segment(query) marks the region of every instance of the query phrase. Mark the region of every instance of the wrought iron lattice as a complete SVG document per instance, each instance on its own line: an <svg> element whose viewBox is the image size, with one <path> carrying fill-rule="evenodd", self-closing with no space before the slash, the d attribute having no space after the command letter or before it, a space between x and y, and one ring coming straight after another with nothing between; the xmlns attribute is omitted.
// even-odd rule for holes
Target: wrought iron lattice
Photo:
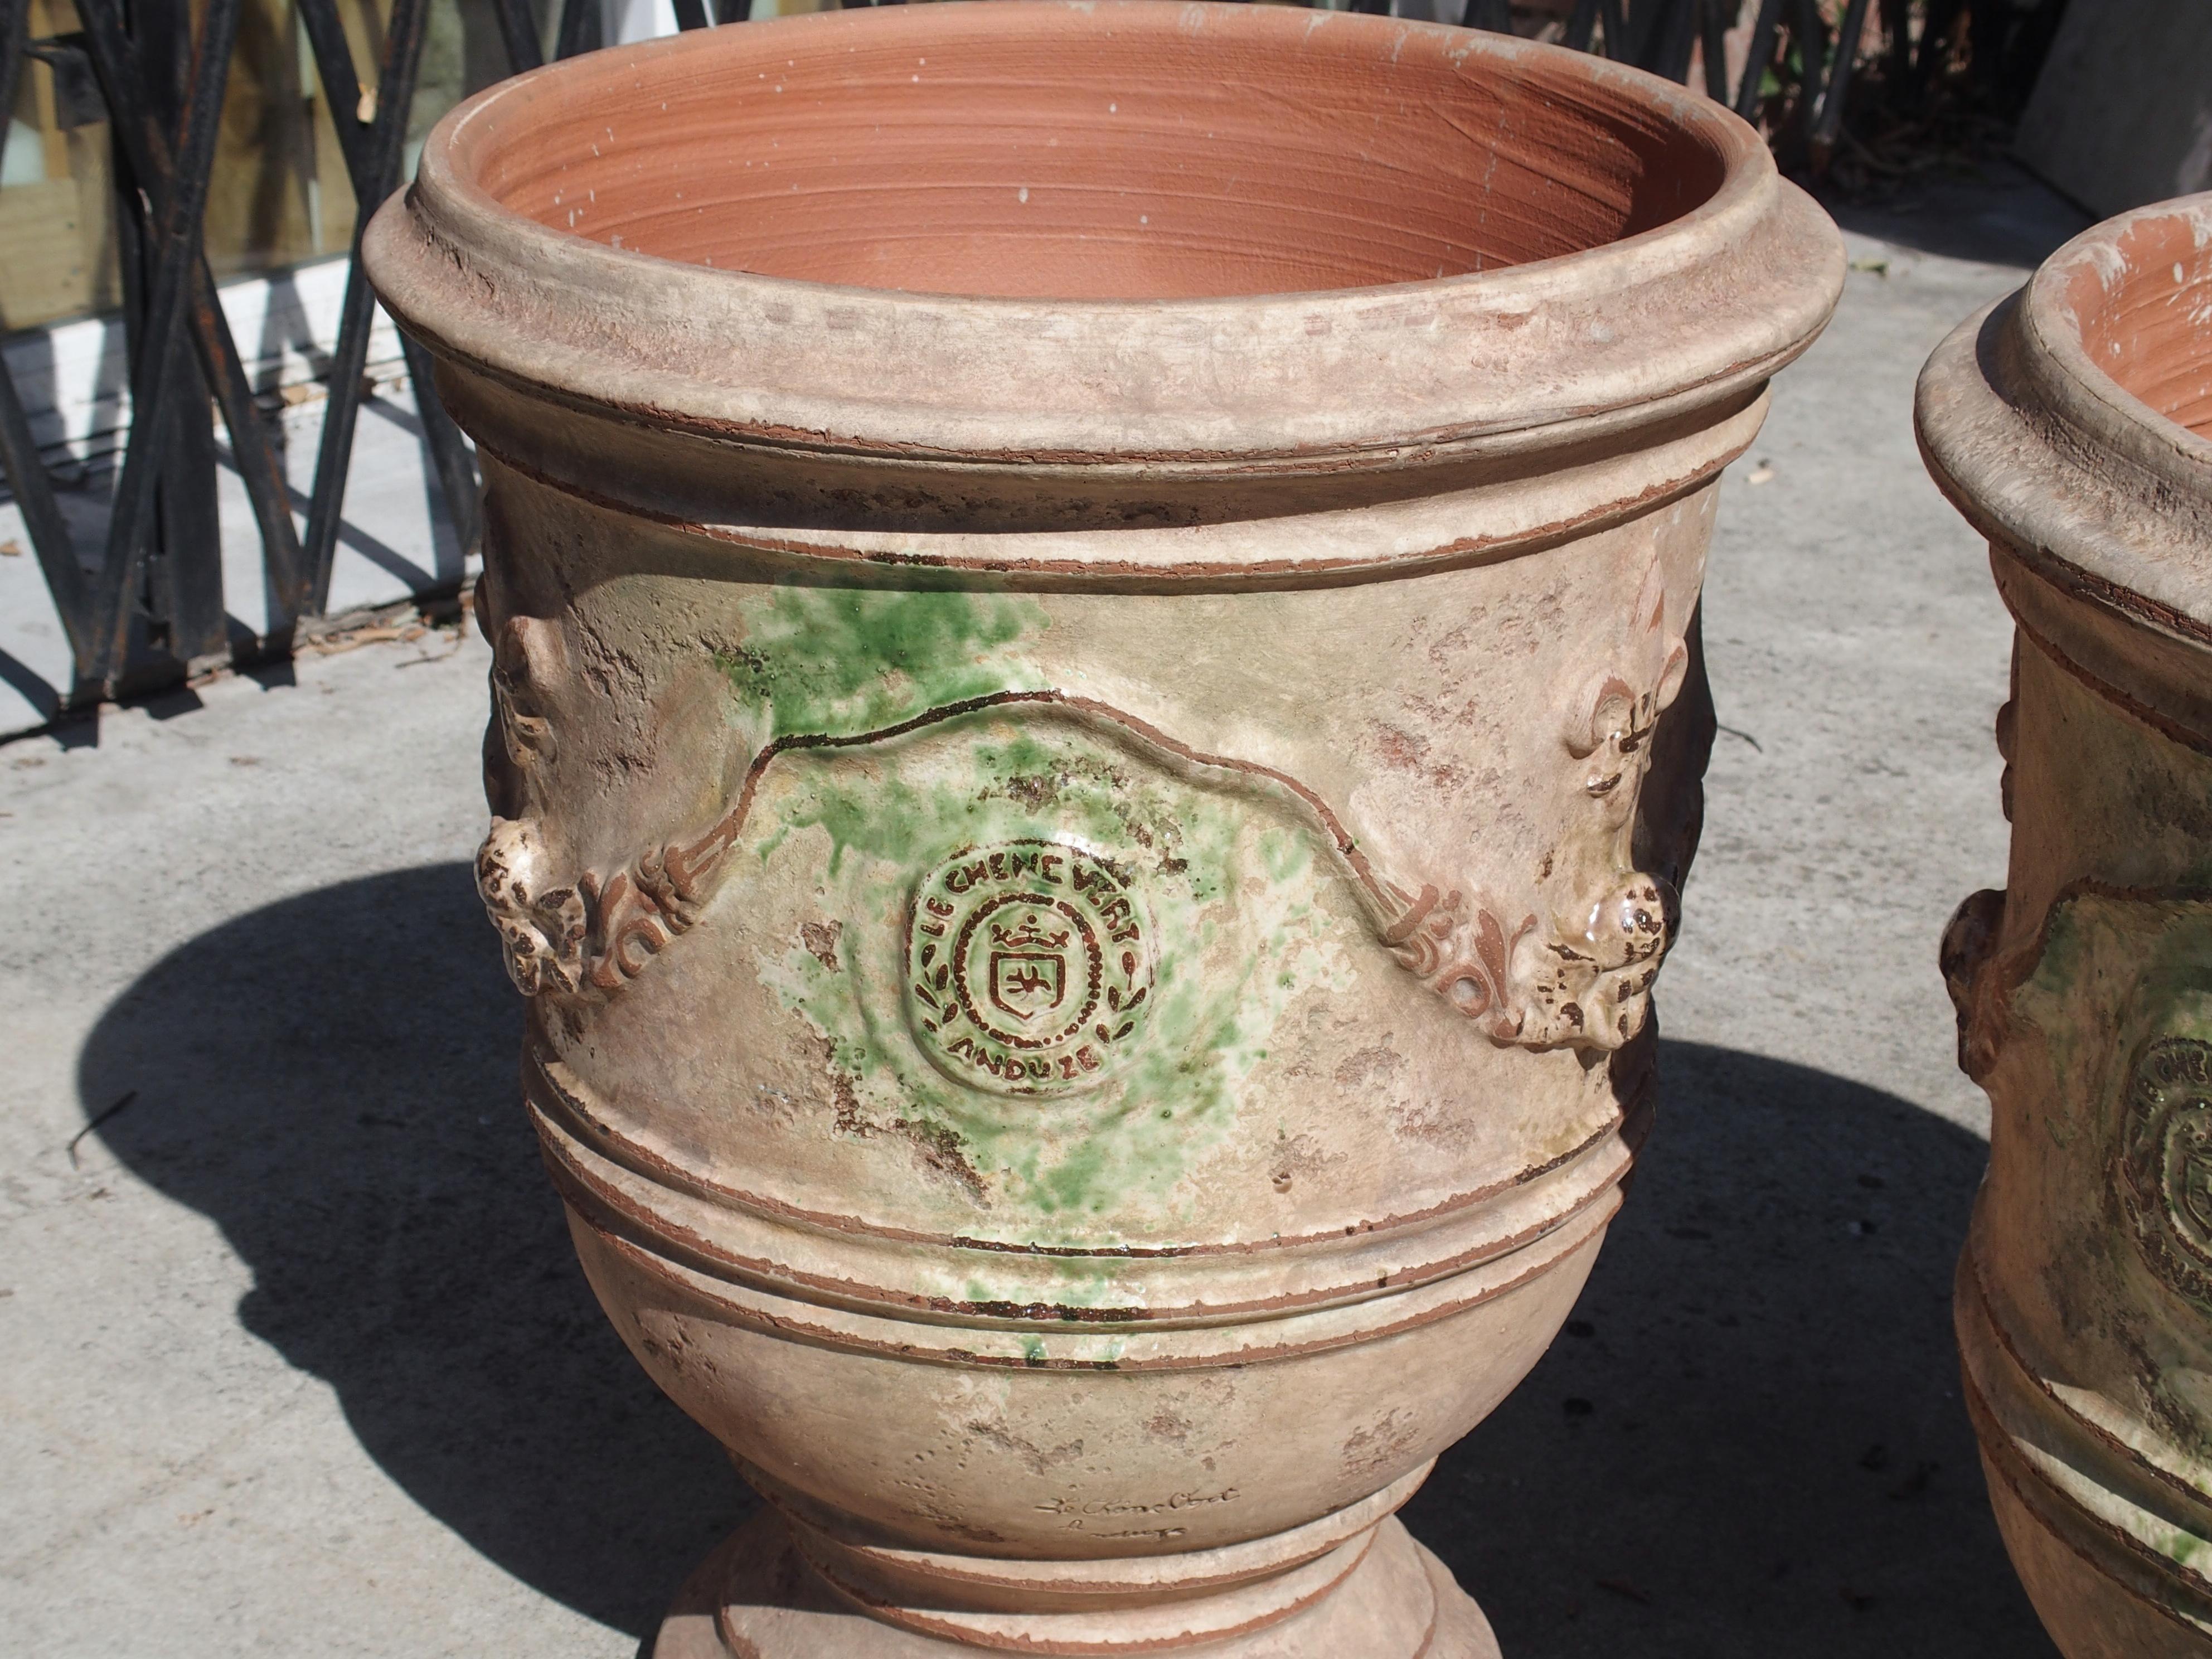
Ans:
<svg viewBox="0 0 2212 1659"><path fill-rule="evenodd" d="M74 705L180 678L195 661L289 653L298 622L326 608L376 309L357 258L362 226L401 182L408 124L433 0L392 0L369 101L334 0L296 0L358 209L316 468L301 534L281 457L260 415L201 243L217 128L244 0L206 0L195 35L189 0L76 0L81 33L30 40L30 0L0 0L0 109L9 109L27 57L95 89L111 125L132 412L100 559L88 575L64 520L16 387L0 365L0 457L71 651ZM1817 0L1760 0L1738 86L1729 88L1722 34L1738 14L1737 0L1575 0L1564 41L1682 81L1701 54L1706 93L1749 117L1759 108L1770 73L1827 62L1830 41ZM210 398L220 415L260 534L268 612L266 629L248 645L228 640L220 562ZM477 536L478 481L471 450L436 398L426 353L404 342L405 366L445 507L465 549ZM1837 136L1856 53L1838 50L1825 85L1799 89L1794 121L1814 151ZM544 58L528 0L493 0L499 35L514 72L538 67ZM555 31L556 58L600 45L599 0L563 0ZM1510 29L1510 0L1464 0L1464 25ZM1932 0L1923 40L1937 41L1963 0ZM708 0L672 0L682 29L710 27ZM1870 0L1850 0L1838 40L1861 40ZM714 0L713 25L745 21L752 0ZM1350 0L1356 10L1387 13L1391 0Z"/></svg>

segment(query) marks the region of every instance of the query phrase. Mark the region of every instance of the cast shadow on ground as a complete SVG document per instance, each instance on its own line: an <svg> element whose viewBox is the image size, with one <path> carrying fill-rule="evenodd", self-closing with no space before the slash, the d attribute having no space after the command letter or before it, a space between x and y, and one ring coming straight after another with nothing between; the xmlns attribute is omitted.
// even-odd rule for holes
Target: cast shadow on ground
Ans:
<svg viewBox="0 0 2212 1659"><path fill-rule="evenodd" d="M1508 1405L1446 1459L1407 1518L1485 1602L1515 1659L1582 1656L2029 1656L2047 1652L1996 1540L1957 1395L1947 1314L1949 1266L1984 1153L1978 1140L1900 1100L1826 1074L1728 1050L1671 1043L1658 1139L1571 1329ZM610 1626L644 1637L688 1571L750 1507L715 1446L658 1395L620 1346L583 1282L516 1097L518 1013L465 866L451 863L339 884L251 911L171 953L116 1000L85 1044L78 1080L88 1118L137 1091L98 1132L113 1152L155 1188L212 1218L256 1277L238 1312L245 1327L333 1388L362 1445L414 1500L519 1580Z"/></svg>
<svg viewBox="0 0 2212 1659"><path fill-rule="evenodd" d="M137 1089L139 1097L97 1132L116 1155L155 1188L214 1219L255 1278L238 1311L245 1328L332 1387L362 1448L422 1507L519 1580L605 1624L641 1636L653 1627L685 1573L750 1510L746 1493L715 1444L662 1397L622 1346L585 1284L518 1098L520 1010L465 864L444 864L336 885L247 913L185 945L150 969L105 1013L82 1053L78 1082L88 1115Z"/></svg>
<svg viewBox="0 0 2212 1659"><path fill-rule="evenodd" d="M1884 194L1854 199L1832 189L1820 191L1820 204L1843 228L1923 252L2017 269L2023 276L2093 222L2094 217L2014 163L1995 160L1957 173L1934 171Z"/></svg>
<svg viewBox="0 0 2212 1659"><path fill-rule="evenodd" d="M1960 1394L1950 1315L1950 1277L1987 1152L1981 1139L1899 1097L1829 1073L1729 1048L1669 1042L1662 1047L1659 1117L1627 1201L1567 1329L1505 1405L1445 1457L1405 1517L1486 1606L1508 1656L1541 1659L1650 1655L1677 1659L2057 1659L2003 1554Z"/></svg>

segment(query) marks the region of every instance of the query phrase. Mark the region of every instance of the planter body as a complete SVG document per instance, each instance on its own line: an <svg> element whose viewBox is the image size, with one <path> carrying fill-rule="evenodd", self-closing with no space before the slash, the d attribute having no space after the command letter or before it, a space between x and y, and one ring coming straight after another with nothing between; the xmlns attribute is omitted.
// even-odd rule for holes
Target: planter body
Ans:
<svg viewBox="0 0 2212 1659"><path fill-rule="evenodd" d="M2052 257L2023 290L1962 326L1930 360L1919 388L1922 447L1940 484L1990 542L1996 583L2017 623L2013 692L1997 722L2013 836L2007 890L1970 897L1945 935L1943 969L1960 1010L1961 1062L1993 1101L1991 1158L1959 1272L1956 1310L1968 1400L2006 1542L2045 1625L2071 1659L2212 1655L2212 196L2130 213L2091 230Z"/></svg>
<svg viewBox="0 0 2212 1659"><path fill-rule="evenodd" d="M661 1638L664 1655L1146 1651L1399 1656L1491 1652L1480 1613L1390 1517L1438 1454L1486 1413L1544 1351L1589 1269L1652 1103L1649 994L1694 842L1710 721L1693 621L1719 472L1757 430L1768 376L1818 331L1840 286L1838 239L1741 125L1680 88L1586 58L1394 20L1247 7L1003 5L826 14L603 53L507 83L450 115L366 246L385 303L439 356L441 393L479 446L489 491L481 617L496 650L482 887L531 1008L525 1087L588 1276L640 1363L732 1451L772 1507L696 1579Z"/></svg>

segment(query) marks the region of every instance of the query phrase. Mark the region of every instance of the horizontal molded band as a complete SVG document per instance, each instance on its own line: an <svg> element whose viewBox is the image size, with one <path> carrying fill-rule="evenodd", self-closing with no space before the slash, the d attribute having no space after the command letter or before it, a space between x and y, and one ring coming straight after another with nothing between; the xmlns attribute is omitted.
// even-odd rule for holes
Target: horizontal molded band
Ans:
<svg viewBox="0 0 2212 1659"><path fill-rule="evenodd" d="M617 1123L559 1063L532 1054L525 1066L526 1089L550 1170L566 1200L596 1227L696 1274L830 1308L948 1327L1116 1336L1129 1331L1248 1325L1401 1296L1409 1290L1564 1253L1618 1209L1620 1186L1652 1118L1650 1073L1628 1111L1557 1160L1417 1215L1366 1218L1313 1237L1093 1252L900 1231L849 1217L808 1214L762 1195L721 1188L686 1168L631 1123ZM1095 1302L1071 1301L1071 1267L1080 1266L1107 1285ZM967 1291L980 1278L998 1294L982 1303ZM944 1330L932 1342L957 1340Z"/></svg>

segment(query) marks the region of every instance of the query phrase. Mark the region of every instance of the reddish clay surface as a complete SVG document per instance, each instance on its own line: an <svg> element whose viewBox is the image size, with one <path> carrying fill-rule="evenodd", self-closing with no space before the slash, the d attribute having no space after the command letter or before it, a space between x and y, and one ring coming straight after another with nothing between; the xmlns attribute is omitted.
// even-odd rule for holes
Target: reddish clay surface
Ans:
<svg viewBox="0 0 2212 1659"><path fill-rule="evenodd" d="M1106 299L1187 298L1360 287L1451 276L1583 251L1669 222L1713 195L1726 164L1694 130L1653 119L1648 97L1537 58L1510 64L1442 32L1313 30L1307 14L1274 6L1209 15L1201 32L1165 6L1125 12L1106 30L1073 10L1001 27L983 7L961 15L872 15L866 30L732 31L665 52L613 52L501 100L496 117L466 131L465 167L505 206L556 229L676 261L842 285L995 296Z"/></svg>
<svg viewBox="0 0 2212 1659"><path fill-rule="evenodd" d="M1933 476L1989 540L1997 586L2017 624L2011 697L1996 718L2003 811L2014 825L2006 887L1969 896L1944 934L1942 967L1960 1013L1960 1063L1992 1099L1991 1158L1960 1265L1954 1304L1966 1388L1997 1520L2029 1595L2067 1659L2211 1659L2212 1415L2203 1388L2212 1340L2212 193L2147 207L2092 228L2052 255L2022 292L1966 322L1932 356L1918 387L1918 428Z"/></svg>
<svg viewBox="0 0 2212 1659"><path fill-rule="evenodd" d="M2212 437L2212 241L2203 240L2192 221L2175 217L2142 219L2117 240L2115 269L2085 263L2074 272L2067 291L2090 362L2154 411L2205 437Z"/></svg>

